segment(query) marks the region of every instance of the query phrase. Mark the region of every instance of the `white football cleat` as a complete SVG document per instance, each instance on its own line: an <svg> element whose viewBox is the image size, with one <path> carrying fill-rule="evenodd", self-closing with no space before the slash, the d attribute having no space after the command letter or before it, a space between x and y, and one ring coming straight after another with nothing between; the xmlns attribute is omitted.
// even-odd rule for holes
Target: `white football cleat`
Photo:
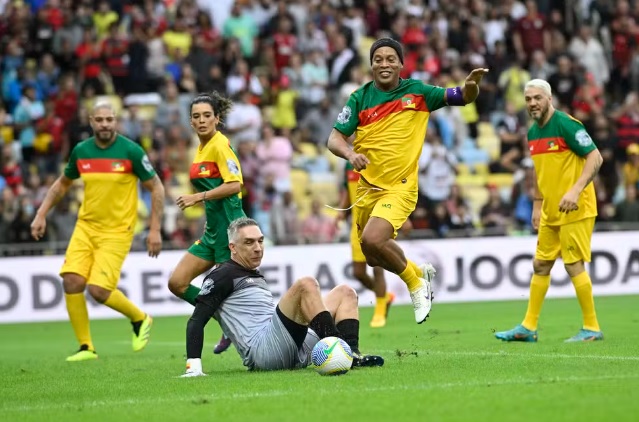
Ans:
<svg viewBox="0 0 639 422"><path fill-rule="evenodd" d="M204 373L200 371L201 372L191 371L187 371L186 373L180 376L181 378L196 377L202 376L206 376L208 375Z"/></svg>
<svg viewBox="0 0 639 422"><path fill-rule="evenodd" d="M208 374L203 373L201 362L201 359L197 358L187 359L186 368L186 373L181 376L182 378L191 377L205 376Z"/></svg>
<svg viewBox="0 0 639 422"><path fill-rule="evenodd" d="M423 283L421 287L416 291L409 294L413 303L415 315L415 319L418 324L423 323L428 317L432 307L432 281L434 278L436 271L434 267L431 264L427 263L419 267L423 274L423 278L419 278Z"/></svg>

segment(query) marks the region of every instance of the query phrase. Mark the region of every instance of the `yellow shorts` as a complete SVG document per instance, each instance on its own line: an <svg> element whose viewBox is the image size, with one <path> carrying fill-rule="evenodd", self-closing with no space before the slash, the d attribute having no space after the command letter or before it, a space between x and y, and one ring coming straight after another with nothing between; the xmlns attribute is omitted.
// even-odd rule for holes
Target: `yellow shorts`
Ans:
<svg viewBox="0 0 639 422"><path fill-rule="evenodd" d="M121 269L125 259L130 250L133 238L130 234L106 234L94 230L79 222L75 228L66 252L64 263L60 271L60 275L67 273L75 273L85 278L89 284L98 286L110 291L115 290L120 279Z"/></svg>
<svg viewBox="0 0 639 422"><path fill-rule="evenodd" d="M357 227L353 221L351 228L350 236L350 240L352 255L352 262L366 262L366 259L361 247L360 237L358 236Z"/></svg>
<svg viewBox="0 0 639 422"><path fill-rule="evenodd" d="M415 208L417 201L417 192L404 191L378 190L361 179L357 189L357 201L354 210L354 220L356 227L358 237L360 240L364 229L371 216L381 218L387 221L393 226L394 230L393 238L397 236L398 231L406 221Z"/></svg>
<svg viewBox="0 0 639 422"><path fill-rule="evenodd" d="M591 239L594 228L595 221L595 217L591 217L571 223L560 226L556 226L540 225L535 259L553 261L561 256L565 264L575 263L579 261L590 262L591 258Z"/></svg>

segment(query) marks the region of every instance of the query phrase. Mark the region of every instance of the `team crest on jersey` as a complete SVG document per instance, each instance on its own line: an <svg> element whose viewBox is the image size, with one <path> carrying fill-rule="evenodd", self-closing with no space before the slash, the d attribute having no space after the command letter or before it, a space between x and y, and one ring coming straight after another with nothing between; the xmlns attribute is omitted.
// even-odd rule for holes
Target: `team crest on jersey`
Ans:
<svg viewBox="0 0 639 422"><path fill-rule="evenodd" d="M592 139L585 129L580 129L582 130L577 131L575 135L576 140L580 146L585 147L589 146L593 143Z"/></svg>
<svg viewBox="0 0 639 422"><path fill-rule="evenodd" d="M227 159L227 165L230 173L234 174L235 175L239 175L240 172L237 163L232 159Z"/></svg>
<svg viewBox="0 0 639 422"><path fill-rule="evenodd" d="M203 283L201 288L200 295L205 295L209 294L212 290L214 286L214 280L211 278L207 278Z"/></svg>
<svg viewBox="0 0 639 422"><path fill-rule="evenodd" d="M112 163L112 171L117 172L123 172L125 171L125 167L123 163L118 161L116 161Z"/></svg>
<svg viewBox="0 0 639 422"><path fill-rule="evenodd" d="M416 108L416 104L415 97L414 95L409 95L402 97L401 102L402 102L402 106L405 110L407 108L414 109Z"/></svg>
<svg viewBox="0 0 639 422"><path fill-rule="evenodd" d="M350 120L352 113L352 109L348 106L344 106L341 112L339 113L337 118L337 122L341 124L345 124Z"/></svg>
<svg viewBox="0 0 639 422"><path fill-rule="evenodd" d="M141 162L142 164L142 165L147 172L151 172L153 171L153 167L147 155L145 154L142 158Z"/></svg>
<svg viewBox="0 0 639 422"><path fill-rule="evenodd" d="M557 144L555 141L556 140L550 140L549 142L548 140L547 151L557 151L559 148L558 142Z"/></svg>

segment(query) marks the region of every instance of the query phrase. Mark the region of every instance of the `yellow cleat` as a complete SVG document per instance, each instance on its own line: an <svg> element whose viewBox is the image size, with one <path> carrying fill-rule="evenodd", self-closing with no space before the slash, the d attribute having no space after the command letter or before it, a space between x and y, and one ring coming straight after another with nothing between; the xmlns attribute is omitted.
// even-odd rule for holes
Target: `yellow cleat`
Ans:
<svg viewBox="0 0 639 422"><path fill-rule="evenodd" d="M146 346L149 340L151 327L153 322L152 318L147 314L140 327L138 335L134 332L132 340L132 345L133 351L137 352L143 350Z"/></svg>
<svg viewBox="0 0 639 422"><path fill-rule="evenodd" d="M89 350L88 345L82 345L78 351L74 354L66 358L66 362L76 362L83 361L99 359L97 353L93 350Z"/></svg>
<svg viewBox="0 0 639 422"><path fill-rule="evenodd" d="M375 314L372 319L370 323L370 327L375 328L380 328L385 326L386 324L386 316L384 315L379 315Z"/></svg>

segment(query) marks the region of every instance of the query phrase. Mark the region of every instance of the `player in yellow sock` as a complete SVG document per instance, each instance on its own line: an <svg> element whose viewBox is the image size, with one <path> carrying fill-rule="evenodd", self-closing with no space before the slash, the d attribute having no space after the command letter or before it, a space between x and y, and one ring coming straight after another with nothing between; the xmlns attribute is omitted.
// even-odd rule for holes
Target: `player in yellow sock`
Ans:
<svg viewBox="0 0 639 422"><path fill-rule="evenodd" d="M373 267L373 278L368 273L368 267L366 262L366 258L363 254L355 223L356 219L353 213L350 234L350 239L352 259L353 276L367 288L375 293L376 299L373 318L370 323L371 328L380 328L385 326L389 309L394 299L393 293L387 293L387 288L384 273L384 269L380 267ZM346 211L351 208L350 205L354 203L359 179L359 173L355 172L351 163L346 162L344 169L343 182L340 193L340 199L339 206L341 210L337 214L335 220L337 226L346 219Z"/></svg>
<svg viewBox="0 0 639 422"><path fill-rule="evenodd" d="M76 353L68 357L66 361L77 361L97 359L97 355L95 352L90 333L90 325L84 292L79 293L65 293L65 300L68 313L72 327L80 345L80 350Z"/></svg>
<svg viewBox="0 0 639 422"><path fill-rule="evenodd" d="M544 298L550 282L550 272L556 259L561 256L566 270L572 279L583 314L583 326L577 334L565 341L572 342L602 340L603 336L596 318L591 280L585 269L585 262L591 262L591 239L597 213L597 202L593 181L603 161L602 157L582 123L569 115L553 108L550 84L544 80L534 79L526 84L524 93L528 113L534 121L528 132L528 143L536 173L535 194L532 217L532 227L538 230L537 248L533 264L534 274L531 284L528 310L523 323L510 330L496 333L497 338L506 341L537 342L537 323Z"/></svg>
<svg viewBox="0 0 639 422"><path fill-rule="evenodd" d="M89 118L94 135L76 145L72 151L64 171L52 185L37 212L31 225L31 234L37 241L44 236L46 229L46 214L68 191L75 179L81 178L84 183L84 198L78 214L78 219L67 249L61 272L66 303L70 321L80 346L79 351L68 357L66 361L81 361L98 358L90 335L88 314L84 294L86 285L92 297L129 317L133 325L134 335L133 350L140 350L146 345L152 320L128 300L117 288L123 263L131 247L133 239L133 228L137 224L138 183L151 193L151 213L148 223L147 249L150 257L157 257L161 250L162 244L160 232L165 196L164 188L145 152L138 144L117 133L116 129L118 120L112 104L100 101L94 105Z"/></svg>

